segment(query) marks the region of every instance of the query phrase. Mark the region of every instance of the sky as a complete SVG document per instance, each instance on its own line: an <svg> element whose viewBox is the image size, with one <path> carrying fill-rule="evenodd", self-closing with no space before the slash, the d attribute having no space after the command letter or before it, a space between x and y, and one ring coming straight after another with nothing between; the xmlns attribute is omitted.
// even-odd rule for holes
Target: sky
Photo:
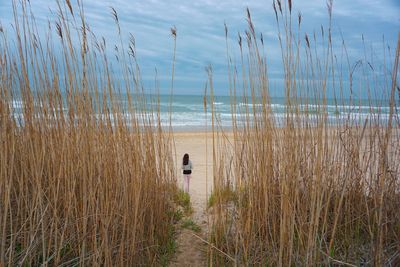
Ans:
<svg viewBox="0 0 400 267"><path fill-rule="evenodd" d="M283 78L283 71L281 65L281 54L278 42L276 22L271 0L249 0L245 1L233 0L199 0L195 1L171 0L83 0L86 20L97 36L104 36L108 43L117 42L116 30L110 7L114 7L118 14L124 41L128 42L129 32L135 36L138 57L145 85L149 88L153 87L156 67L162 93L169 93L173 51L173 39L169 28L175 26L177 30L177 44L175 78L175 94L202 94L207 78L205 68L210 64L213 68L216 94L228 95L228 82L224 24L228 26L229 46L234 61L238 60L237 32L243 33L247 27L246 16L246 7L250 9L257 33L262 33L264 37L265 51L268 63L270 80L277 94L282 91L280 85ZM400 0L333 0L333 36L339 43L341 34L345 41L353 63L363 56L362 34L366 44L379 54L383 46L382 40L384 35L386 44L395 49L398 34L400 30ZM302 13L303 32L311 33L328 23L326 0L293 0L293 14ZM30 0L39 27L45 27L48 20L55 21L55 16L52 10L56 10L55 0ZM0 23L8 31L12 31L12 0L0 0ZM76 0L71 0L72 5L76 7Z"/></svg>

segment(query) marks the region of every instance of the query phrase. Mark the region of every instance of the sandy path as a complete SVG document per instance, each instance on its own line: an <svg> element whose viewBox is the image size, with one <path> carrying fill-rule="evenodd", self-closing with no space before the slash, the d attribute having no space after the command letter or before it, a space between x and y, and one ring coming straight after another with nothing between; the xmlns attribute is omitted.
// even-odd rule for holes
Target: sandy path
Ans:
<svg viewBox="0 0 400 267"><path fill-rule="evenodd" d="M207 215L205 212L208 197L211 191L212 185L212 141L209 134L206 142L207 133L192 133L175 133L176 157L176 165L178 172L178 184L181 189L184 181L180 170L182 158L185 152L189 154L194 167L190 184L190 193L193 212L191 217L194 222L201 227L202 231L197 233L187 229L181 229L178 234L177 241L178 246L176 256L169 266L207 266L207 255L206 251L207 245L192 234L198 235L207 241Z"/></svg>

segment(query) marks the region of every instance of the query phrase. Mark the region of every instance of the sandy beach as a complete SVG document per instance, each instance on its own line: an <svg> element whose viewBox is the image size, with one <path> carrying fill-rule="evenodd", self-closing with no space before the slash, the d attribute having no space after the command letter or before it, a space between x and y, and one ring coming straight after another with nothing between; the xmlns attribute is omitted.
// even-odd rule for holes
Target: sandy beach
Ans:
<svg viewBox="0 0 400 267"><path fill-rule="evenodd" d="M176 166L178 174L178 184L181 188L183 185L183 177L181 173L182 156L186 153L188 153L193 164L194 168L191 181L190 182L190 193L192 201L192 204L203 208L206 206L207 194L211 193L212 185L212 173L213 169L212 162L212 138L210 133L200 132L179 132L174 134L175 139L176 153L175 157L176 161Z"/></svg>
<svg viewBox="0 0 400 267"><path fill-rule="evenodd" d="M189 154L194 167L190 184L190 193L193 212L191 217L194 222L201 227L202 231L196 235L207 240L208 220L206 212L207 200L211 191L213 182L212 175L213 170L212 161L212 138L211 133L201 132L178 132L174 134L176 153L175 158L179 189L183 187L183 177L180 170L182 158L185 153ZM206 261L206 247L204 242L199 238L195 236L193 231L187 229L183 229L178 233L177 242L178 246L177 250L177 254L170 266L207 266Z"/></svg>

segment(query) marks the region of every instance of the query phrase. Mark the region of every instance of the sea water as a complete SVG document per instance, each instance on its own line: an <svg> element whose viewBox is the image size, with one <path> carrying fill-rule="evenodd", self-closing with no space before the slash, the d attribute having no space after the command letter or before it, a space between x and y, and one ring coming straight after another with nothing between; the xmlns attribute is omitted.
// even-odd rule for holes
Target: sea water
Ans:
<svg viewBox="0 0 400 267"><path fill-rule="evenodd" d="M199 131L210 130L212 126L212 121L214 118L214 127L218 127L226 129L232 127L232 118L235 117L238 126L244 125L248 117L252 122L252 115L261 113L265 110L269 110L269 118L278 126L284 125L290 112L285 98L280 97L270 98L267 103L262 103L261 98L257 98L253 103L250 99L246 99L242 97L237 97L235 101L229 96L216 96L212 99L208 96L206 97L198 95L162 95L158 96L150 95L145 95L145 103L143 106L143 101L133 101L133 107L143 113L150 114L152 110L154 114L158 114L162 126L167 127L171 126L176 131ZM316 122L322 118L326 118L329 124L347 123L358 124L363 124L367 121L376 121L381 124L387 123L390 113L390 109L388 101L378 100L354 100L348 99L344 100L326 99L326 106L321 102L317 104L315 100L309 99L303 99L291 108L298 114L297 118L303 119L309 123ZM23 102L20 100L14 100L11 105L14 115L19 122L23 122ZM121 95L115 102L124 113L129 122L131 115L128 110L128 98ZM395 104L394 111L394 124L398 120L400 111ZM102 118L105 114L93 114L97 118ZM114 121L112 115L110 120ZM246 117L246 113L251 116ZM154 116L155 120L157 120L157 116Z"/></svg>
<svg viewBox="0 0 400 267"><path fill-rule="evenodd" d="M170 96L160 96L160 114L162 125L168 125L170 121L172 126L175 130L190 131L194 131L208 129L212 128L212 119L214 118L214 127L228 128L232 127L233 111L239 128L246 120L246 113L250 114L250 122L254 113L257 115L265 110L269 110L271 115L270 117L277 126L283 126L287 119L288 107L285 98L279 97L271 98L269 103L262 103L261 98L256 98L255 103L248 99L237 97L235 101L229 96L216 96L212 99L209 97L190 95L176 95L171 98ZM384 101L374 100L350 100L340 101L332 99L327 99L326 105L316 103L311 99L306 101L304 99L293 107L297 108L298 117L303 118L308 117L307 122L317 121L325 115L328 123L333 124L342 123L351 121L354 124L362 124L367 120L374 120L380 123L387 123L390 111L389 103ZM395 109L395 115L400 113ZM171 122L169 115L169 111L171 111ZM214 117L211 116L214 109Z"/></svg>

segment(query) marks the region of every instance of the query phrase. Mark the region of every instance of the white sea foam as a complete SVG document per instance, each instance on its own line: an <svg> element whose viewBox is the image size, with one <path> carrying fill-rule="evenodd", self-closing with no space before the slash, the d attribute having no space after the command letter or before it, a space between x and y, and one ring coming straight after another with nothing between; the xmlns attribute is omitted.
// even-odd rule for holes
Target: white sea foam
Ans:
<svg viewBox="0 0 400 267"><path fill-rule="evenodd" d="M326 111L327 118L329 123L342 123L350 120L355 123L362 123L366 120L377 121L385 124L388 120L390 107L385 106L381 107L377 106L357 105L334 105L331 103L322 110L322 106L313 104L303 104L298 106L300 111L298 115L301 121L313 123L322 118L323 111ZM211 125L212 114L210 105L207 105L207 110L205 114L202 97L192 97L188 96L179 98L170 103L168 98L161 99L160 106L160 118L162 126L169 126L170 120L169 108L171 104L172 109L171 120L171 126L183 129L204 128ZM232 127L232 120L231 107L229 98L222 98L214 102L215 119L222 127ZM236 107L237 114L234 115L239 124L246 122L247 115L250 119L253 119L253 110L257 114L261 114L263 104L259 103L253 105L252 103L240 102ZM286 110L286 105L282 103L272 103L267 105L272 111L271 117L277 125L284 125L287 117ZM23 117L22 113L23 105L23 101L19 100L14 100L9 104L13 111L15 119L23 123ZM138 119L139 124L145 118L149 118L150 113L132 115L128 113L118 115L129 125L134 120ZM95 120L110 120L112 124L115 124L116 119L114 115L94 114ZM157 114L154 114L154 124L157 124ZM149 103L149 107L153 107L156 111L156 106ZM248 107L250 114L243 113ZM52 118L57 118L57 110L53 110L56 114ZM122 108L126 102L121 101ZM68 111L64 107L62 111ZM399 117L399 114L394 115Z"/></svg>
<svg viewBox="0 0 400 267"><path fill-rule="evenodd" d="M14 109L21 109L23 106L23 101L19 100L14 100L12 101L10 106Z"/></svg>

